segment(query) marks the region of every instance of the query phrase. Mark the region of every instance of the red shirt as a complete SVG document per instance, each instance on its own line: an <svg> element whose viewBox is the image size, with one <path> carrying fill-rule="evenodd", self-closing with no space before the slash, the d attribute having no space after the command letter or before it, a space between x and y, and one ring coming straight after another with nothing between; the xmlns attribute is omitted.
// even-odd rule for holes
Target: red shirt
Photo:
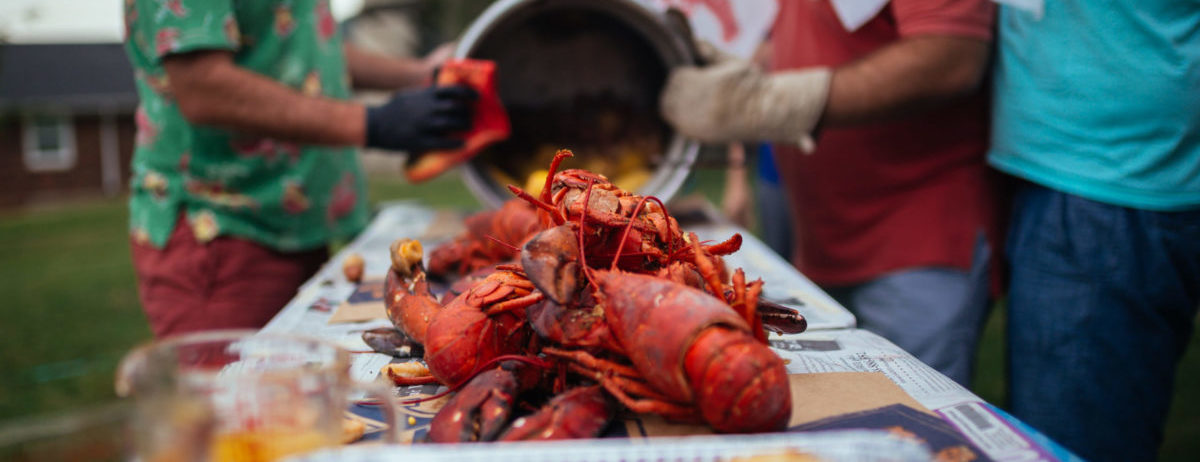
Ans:
<svg viewBox="0 0 1200 462"><path fill-rule="evenodd" d="M893 121L842 128L828 128L819 133L815 152L806 156L794 147L777 146L776 163L793 205L797 244L792 263L818 284L837 286L864 282L888 272L910 267L938 267L969 268L976 239L982 234L994 236L994 198L984 157L988 141L986 96L982 93ZM924 35L949 35L991 40L994 7L988 0L892 0L881 13L854 32L848 32L839 21L827 0L783 0L773 35L775 71L818 66L837 67L905 37Z"/></svg>

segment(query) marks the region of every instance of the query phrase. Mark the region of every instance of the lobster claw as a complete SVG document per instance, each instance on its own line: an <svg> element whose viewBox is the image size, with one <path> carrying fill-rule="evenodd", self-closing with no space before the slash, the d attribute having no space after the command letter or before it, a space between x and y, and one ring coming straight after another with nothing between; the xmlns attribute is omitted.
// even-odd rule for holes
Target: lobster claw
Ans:
<svg viewBox="0 0 1200 462"><path fill-rule="evenodd" d="M557 396L533 414L515 420L507 431L499 437L499 441L536 440L553 440L597 437L614 417L614 404L600 386L587 386L573 389Z"/></svg>
<svg viewBox="0 0 1200 462"><path fill-rule="evenodd" d="M390 270L386 276L385 285L385 309L389 319L398 330L419 344L425 344L428 326L436 314L441 310L442 306L429 290L428 284L424 272L417 272L410 285L396 270Z"/></svg>
<svg viewBox="0 0 1200 462"><path fill-rule="evenodd" d="M424 347L394 327L385 327L364 331L361 337L366 344L375 352L399 358L422 357L424 353Z"/></svg>
<svg viewBox="0 0 1200 462"><path fill-rule="evenodd" d="M452 442L493 441L507 425L517 395L523 390L523 380L529 380L519 373L525 368L519 363L505 361L500 367L480 373L455 394L435 416L431 423L428 438L431 442L445 443Z"/></svg>
<svg viewBox="0 0 1200 462"><path fill-rule="evenodd" d="M764 329L780 334L795 334L803 332L807 329L807 319L795 309L763 299L759 299L757 307L757 314L761 317Z"/></svg>
<svg viewBox="0 0 1200 462"><path fill-rule="evenodd" d="M521 263L528 278L539 290L556 303L562 305L568 303L581 286L580 267L577 257L579 250L576 233L570 229L570 225L561 225L541 232L528 241L521 250Z"/></svg>

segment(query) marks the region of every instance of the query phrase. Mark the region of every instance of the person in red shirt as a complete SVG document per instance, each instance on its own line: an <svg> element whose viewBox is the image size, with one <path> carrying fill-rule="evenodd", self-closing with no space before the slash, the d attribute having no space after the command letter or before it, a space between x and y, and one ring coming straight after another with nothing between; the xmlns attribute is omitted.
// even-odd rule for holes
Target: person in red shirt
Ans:
<svg viewBox="0 0 1200 462"><path fill-rule="evenodd" d="M700 50L713 61L707 66L677 68L669 78L661 100L662 115L680 132L708 142L767 139L776 142L778 170L794 208L795 241L792 263L856 314L860 327L879 333L961 384L969 382L977 341L988 309L992 253L997 228L994 184L983 158L987 147L987 99L981 88L988 66L995 8L988 0L880 0L881 9L862 25L839 19L837 0L782 1L773 34L773 71L765 72L746 61L717 56L701 43Z"/></svg>

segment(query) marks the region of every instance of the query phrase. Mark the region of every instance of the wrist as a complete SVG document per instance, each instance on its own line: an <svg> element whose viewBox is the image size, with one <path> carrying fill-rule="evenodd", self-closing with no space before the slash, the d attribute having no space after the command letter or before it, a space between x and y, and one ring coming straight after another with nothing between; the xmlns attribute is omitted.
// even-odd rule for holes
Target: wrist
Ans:
<svg viewBox="0 0 1200 462"><path fill-rule="evenodd" d="M377 147L380 139L380 134L379 112L381 108L378 106L357 105L356 118L359 122L357 128L352 132L356 134L356 145L363 147Z"/></svg>

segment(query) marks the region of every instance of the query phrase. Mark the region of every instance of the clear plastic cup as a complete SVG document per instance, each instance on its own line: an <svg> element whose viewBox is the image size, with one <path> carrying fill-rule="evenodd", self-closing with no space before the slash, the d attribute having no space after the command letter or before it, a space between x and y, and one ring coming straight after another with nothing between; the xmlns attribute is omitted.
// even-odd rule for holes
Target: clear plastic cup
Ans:
<svg viewBox="0 0 1200 462"><path fill-rule="evenodd" d="M349 376L350 356L345 349L318 339L288 334L272 334L241 330L204 332L182 335L137 348L126 356L118 370L117 393L134 399L133 427L134 451L142 461L271 461L343 443L343 420L352 396L366 394L386 408L383 413L389 427L382 436L383 442L396 442L400 423L390 391L379 385L353 381Z"/></svg>

